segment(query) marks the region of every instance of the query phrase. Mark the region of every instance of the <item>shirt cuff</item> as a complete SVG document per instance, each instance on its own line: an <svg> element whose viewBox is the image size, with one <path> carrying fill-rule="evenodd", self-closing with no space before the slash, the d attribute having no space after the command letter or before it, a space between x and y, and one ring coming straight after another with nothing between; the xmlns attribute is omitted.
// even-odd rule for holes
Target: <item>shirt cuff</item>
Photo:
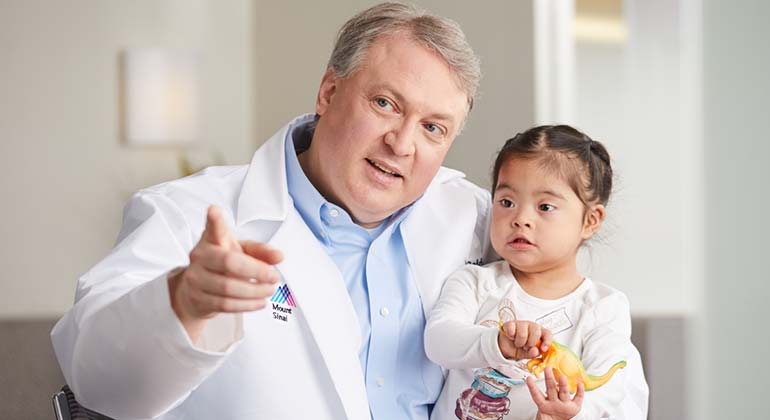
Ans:
<svg viewBox="0 0 770 420"><path fill-rule="evenodd" d="M496 328L488 328L483 334L481 338L482 352L487 363L490 367L497 368L504 365L510 365L512 361L504 357L501 352L498 341L499 328L495 327Z"/></svg>

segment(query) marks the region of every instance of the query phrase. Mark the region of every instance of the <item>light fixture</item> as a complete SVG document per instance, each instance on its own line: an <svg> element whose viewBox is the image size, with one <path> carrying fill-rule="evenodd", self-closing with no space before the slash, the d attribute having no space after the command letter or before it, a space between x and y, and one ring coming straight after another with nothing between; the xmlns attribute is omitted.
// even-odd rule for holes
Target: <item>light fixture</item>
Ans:
<svg viewBox="0 0 770 420"><path fill-rule="evenodd" d="M163 145L189 143L198 139L198 116L199 98L198 75L198 59L194 52L159 49L133 49L124 51L122 63L123 67L124 131L126 143L132 145Z"/></svg>

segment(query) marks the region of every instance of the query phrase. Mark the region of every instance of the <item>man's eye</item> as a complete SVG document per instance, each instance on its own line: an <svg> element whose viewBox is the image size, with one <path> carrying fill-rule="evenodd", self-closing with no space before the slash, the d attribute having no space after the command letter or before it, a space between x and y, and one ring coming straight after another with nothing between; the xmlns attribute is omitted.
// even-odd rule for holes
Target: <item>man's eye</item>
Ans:
<svg viewBox="0 0 770 420"><path fill-rule="evenodd" d="M379 107L384 108L390 107L391 105L389 101L383 98L377 98L376 101L376 103Z"/></svg>
<svg viewBox="0 0 770 420"><path fill-rule="evenodd" d="M550 204L540 204L539 206L539 210L546 212L550 212L556 209L556 208L554 205Z"/></svg>
<svg viewBox="0 0 770 420"><path fill-rule="evenodd" d="M443 143L443 140L447 137L447 132L445 128L439 125L431 123L426 123L422 125L426 131L431 138L435 141Z"/></svg>
<svg viewBox="0 0 770 420"><path fill-rule="evenodd" d="M499 200L499 201L502 207L509 208L513 207L514 203L511 200L503 198L504 199Z"/></svg>

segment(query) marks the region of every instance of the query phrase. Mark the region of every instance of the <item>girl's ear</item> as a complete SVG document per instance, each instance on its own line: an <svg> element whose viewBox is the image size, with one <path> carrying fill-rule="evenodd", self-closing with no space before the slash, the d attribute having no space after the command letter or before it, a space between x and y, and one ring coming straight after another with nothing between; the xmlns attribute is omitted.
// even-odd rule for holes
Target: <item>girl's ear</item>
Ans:
<svg viewBox="0 0 770 420"><path fill-rule="evenodd" d="M586 240L592 237L600 228L605 216L605 207L601 204L596 204L589 207L586 212L582 232L582 239Z"/></svg>

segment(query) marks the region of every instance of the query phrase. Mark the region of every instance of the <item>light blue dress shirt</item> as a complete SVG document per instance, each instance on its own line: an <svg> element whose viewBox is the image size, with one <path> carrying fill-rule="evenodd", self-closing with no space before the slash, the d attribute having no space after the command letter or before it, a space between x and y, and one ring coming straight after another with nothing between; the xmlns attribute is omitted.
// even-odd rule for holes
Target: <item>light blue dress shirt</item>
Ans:
<svg viewBox="0 0 770 420"><path fill-rule="evenodd" d="M362 340L359 358L364 374L371 415L374 420L393 420L398 419L427 420L443 385L443 376L440 367L432 362L425 356L423 337L426 321L418 291L411 275L400 227L412 207L402 209L376 228L369 230L355 224L344 209L325 200L307 178L300 166L297 157L297 150L303 151L308 149L312 134L306 124L288 132L285 150L288 190L302 218L340 270L358 318Z"/></svg>

